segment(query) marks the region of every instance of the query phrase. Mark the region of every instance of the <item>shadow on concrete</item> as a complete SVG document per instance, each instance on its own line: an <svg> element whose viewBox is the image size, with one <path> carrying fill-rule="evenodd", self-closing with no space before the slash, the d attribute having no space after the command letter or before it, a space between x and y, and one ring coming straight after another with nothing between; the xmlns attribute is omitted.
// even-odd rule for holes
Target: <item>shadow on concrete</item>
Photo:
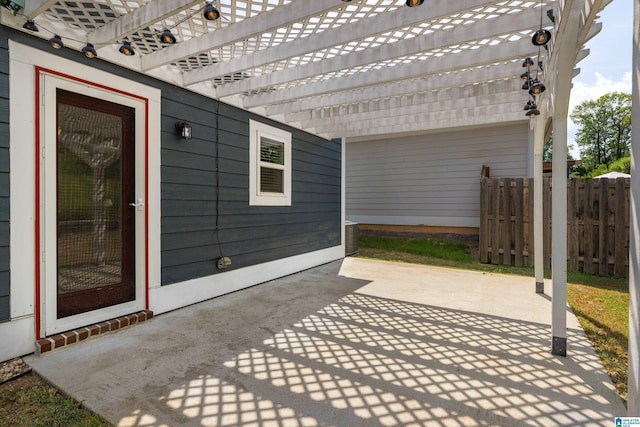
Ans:
<svg viewBox="0 0 640 427"><path fill-rule="evenodd" d="M550 329L547 324L367 294L368 281L339 275L340 263L334 263L155 318L152 322L93 342L101 344L97 349L89 343L46 357L33 364L36 370L118 426L190 425L201 426L386 426L560 425L566 426L611 425L613 417L625 410L581 330L569 331L570 358L552 357L549 352ZM62 383L61 365L72 370L76 379ZM399 281L412 280L408 277L398 277Z"/></svg>

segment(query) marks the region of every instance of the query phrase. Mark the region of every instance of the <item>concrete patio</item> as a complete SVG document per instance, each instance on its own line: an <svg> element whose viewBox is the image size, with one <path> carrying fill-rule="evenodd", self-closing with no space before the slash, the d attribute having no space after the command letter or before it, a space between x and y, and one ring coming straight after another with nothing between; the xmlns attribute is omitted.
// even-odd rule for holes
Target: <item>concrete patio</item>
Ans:
<svg viewBox="0 0 640 427"><path fill-rule="evenodd" d="M568 311L568 359L550 355L551 298L534 294L534 280L527 278L350 258L159 316L146 323L42 357L31 356L25 359L35 371L116 425L127 426L374 426L378 425L473 426L568 426L613 425L613 418L627 412L572 313Z"/></svg>

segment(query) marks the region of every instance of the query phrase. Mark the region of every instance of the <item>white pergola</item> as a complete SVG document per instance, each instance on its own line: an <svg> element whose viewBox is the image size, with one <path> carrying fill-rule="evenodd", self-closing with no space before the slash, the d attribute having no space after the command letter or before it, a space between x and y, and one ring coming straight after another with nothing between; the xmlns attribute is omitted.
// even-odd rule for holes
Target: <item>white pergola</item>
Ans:
<svg viewBox="0 0 640 427"><path fill-rule="evenodd" d="M408 8L403 0L217 0L213 3L222 15L217 21L203 19L204 0L26 0L25 8L14 15L3 8L1 23L46 39L58 34L66 46L80 51L88 42L95 47L99 58L274 119L322 137L361 140L378 137L529 120L522 109L529 98L520 78L524 58L534 58L533 72L548 88L536 101L541 114L530 122L534 142L535 234L542 234L542 150L546 135L554 129L554 159L566 159L568 105L572 79L577 73L576 64L588 54L583 45L601 30L596 15L612 0L467 0L425 1L422 5ZM566 355L566 162L553 162L553 302L552 353ZM640 365L637 284L640 280L637 256L640 195L632 196L631 277L631 315L629 415L640 415ZM542 239L535 239L536 291L543 291ZM532 45L532 32L542 27L552 31L552 40L545 49ZM638 66L634 67L634 119L638 119ZM636 0L635 58L639 57L638 36L640 0ZM176 44L163 44L158 37L167 28L176 37ZM118 51L124 42L129 42L137 54L127 57ZM35 22L38 33L22 28L27 20ZM634 134L633 146L640 151L640 135ZM635 153L635 166L640 159ZM632 185L633 194L639 185Z"/></svg>
<svg viewBox="0 0 640 427"><path fill-rule="evenodd" d="M214 22L202 18L203 0L103 0L81 1L26 0L25 9L13 17L6 11L2 23L21 29L28 18L41 30L33 35L47 39L58 33L66 46L80 50L87 42L94 45L100 58L155 77L328 138L350 138L526 120L523 109L527 96L519 79L525 57L537 58L539 49L531 43L532 33L542 25L552 30L554 26L545 13L552 8L558 19L555 26L561 28L564 8L555 1L505 1L469 0L426 1L422 6L407 7L404 0L215 0L222 17ZM587 2L584 40L594 35L600 27L591 25L602 2ZM159 36L165 28L171 29L178 42L171 45L160 43ZM136 56L126 57L117 51L124 41L129 41L136 51ZM548 64L550 53L543 49L541 59Z"/></svg>

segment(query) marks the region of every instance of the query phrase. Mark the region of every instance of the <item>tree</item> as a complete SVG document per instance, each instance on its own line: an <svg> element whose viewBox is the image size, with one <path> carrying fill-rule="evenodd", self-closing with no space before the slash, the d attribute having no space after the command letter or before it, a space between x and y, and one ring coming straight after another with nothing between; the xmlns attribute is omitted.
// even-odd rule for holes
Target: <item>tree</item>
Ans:
<svg viewBox="0 0 640 427"><path fill-rule="evenodd" d="M543 161L553 161L553 134L550 134L543 148ZM574 160L571 151L573 147L570 143L567 148L568 148L567 155L567 160Z"/></svg>
<svg viewBox="0 0 640 427"><path fill-rule="evenodd" d="M571 118L578 127L576 134L576 141L579 145L584 168L587 173L595 169L600 165L608 166L618 159L629 156L631 136L631 94L613 92L604 95L597 99L584 101L573 110Z"/></svg>

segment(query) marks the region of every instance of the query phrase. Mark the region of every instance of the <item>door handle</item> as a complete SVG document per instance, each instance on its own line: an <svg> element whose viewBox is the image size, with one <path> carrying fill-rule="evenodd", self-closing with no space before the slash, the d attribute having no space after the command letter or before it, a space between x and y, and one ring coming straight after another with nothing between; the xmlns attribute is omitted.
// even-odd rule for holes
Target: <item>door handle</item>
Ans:
<svg viewBox="0 0 640 427"><path fill-rule="evenodd" d="M129 206L132 207L136 208L137 210L142 211L144 206L144 202L142 198L139 198L135 201L137 202L133 202L129 203Z"/></svg>

